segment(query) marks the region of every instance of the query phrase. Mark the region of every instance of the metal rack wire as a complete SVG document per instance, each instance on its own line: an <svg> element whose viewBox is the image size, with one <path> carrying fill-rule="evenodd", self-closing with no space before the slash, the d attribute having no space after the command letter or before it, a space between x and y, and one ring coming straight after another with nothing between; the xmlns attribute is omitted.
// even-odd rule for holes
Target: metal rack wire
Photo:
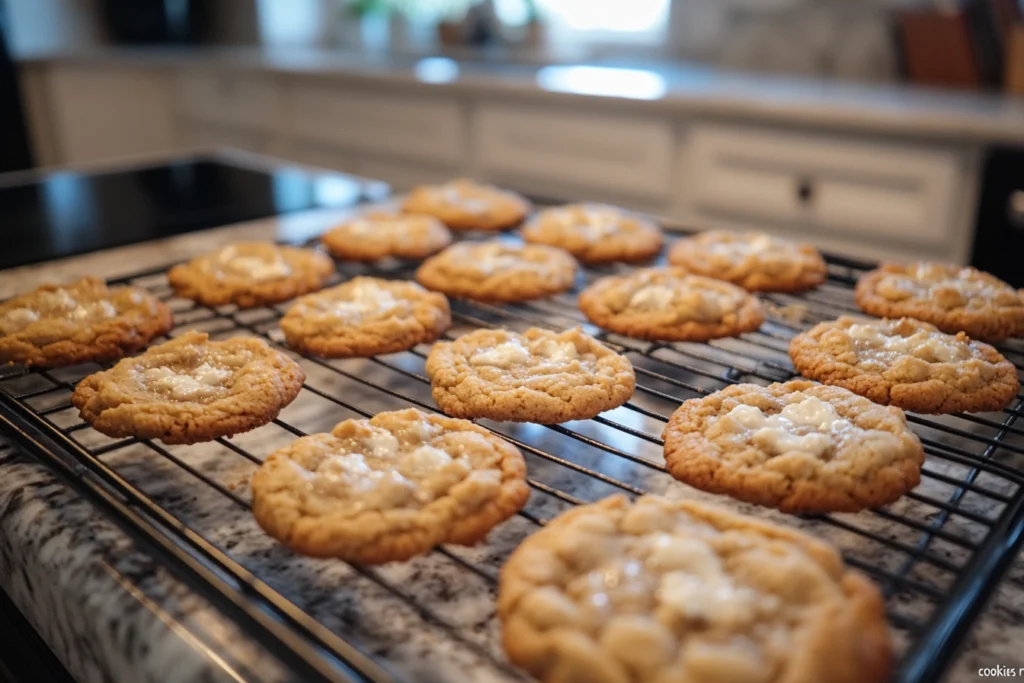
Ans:
<svg viewBox="0 0 1024 683"><path fill-rule="evenodd" d="M601 332L586 322L571 293L536 302L501 306L454 300L451 338L471 329L492 326L562 328L579 325L634 361L638 390L629 404L589 421L546 426L480 422L520 448L527 458L532 496L522 513L495 531L483 548L442 547L399 568L344 566L344 579L318 586L320 599L348 598L389 605L408 639L424 628L430 632L425 651L397 656L386 632L368 625L366 610L355 622L339 623L290 584L303 560L275 547L273 563L240 551L210 516L251 521L246 479L278 440L328 428L342 419L411 406L436 411L422 367L428 348L371 359L336 361L297 356L309 375L299 400L257 436L216 440L216 457L195 454L198 447L168 447L143 439L108 440L80 421L67 400L77 380L98 368L90 365L53 371L10 369L0 376L0 419L17 440L102 507L305 680L390 680L430 663L442 671L468 666L498 681L522 678L501 656L492 604L497 572L505 556L529 532L561 510L614 492L687 494L801 527L838 545L849 564L871 576L882 587L901 654L899 681L933 681L945 668L1024 538L1024 432L1016 423L1024 408L1024 396L1000 413L909 418L927 453L922 485L895 504L869 512L796 518L695 492L672 480L661 461L661 430L680 402L740 382L771 383L795 376L785 350L791 336L819 321L852 311L852 285L866 265L830 257L827 283L804 295L763 295L771 315L758 332L705 344L644 342ZM286 350L276 324L287 305L244 311L231 307L212 308L173 298L163 268L118 280L148 288L175 308L177 333L192 328L208 330L212 336L257 335ZM338 280L362 273L391 278L410 278L412 266L393 263L373 266L339 264ZM1019 369L1024 367L1024 345L1010 341L999 348ZM585 271L580 285L625 266ZM316 571L342 571L322 562ZM158 484L146 472L161 471ZM468 622L459 611L476 613Z"/></svg>

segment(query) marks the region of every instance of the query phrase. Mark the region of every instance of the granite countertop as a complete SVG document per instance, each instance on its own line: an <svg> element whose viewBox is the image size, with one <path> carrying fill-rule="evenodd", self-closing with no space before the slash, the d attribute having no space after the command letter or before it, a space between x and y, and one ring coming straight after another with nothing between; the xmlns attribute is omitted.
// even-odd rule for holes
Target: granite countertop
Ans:
<svg viewBox="0 0 1024 683"><path fill-rule="evenodd" d="M0 445L0 584L76 677L84 683L115 681L290 681L289 671L201 597L188 588L42 465L9 446ZM367 639L375 655L385 657L412 681L519 680L500 666L492 590L486 583L454 570L452 557L441 553L358 572L343 563L294 557L259 531L247 510L191 481L183 472L139 446L111 452L105 462L257 574L271 576L272 585L338 633L356 630ZM320 211L260 221L0 273L0 297L31 288L40 282L73 280L85 273L114 277L189 257L236 239L299 238L324 230L346 212ZM1024 560L1017 559L976 625L946 680L961 683L977 680L979 667L1024 665ZM231 456L216 443L171 450L245 500L252 463ZM484 548L448 550L466 561L496 566L530 527L516 517L497 528ZM377 584L377 579L433 604L445 621L460 625L466 640L453 642ZM344 416L303 399L288 407L282 417L308 431L323 431ZM231 440L261 457L292 436L272 424ZM335 392L347 391L334 377L307 367L310 378ZM348 367L361 376L374 378L375 364L354 359ZM545 518L556 511L542 501L531 500L531 511ZM510 428L524 437L548 433L533 424ZM659 492L663 484L653 478L635 483ZM369 401L360 408L373 412L389 406ZM531 477L547 475L531 461ZM616 473L623 478L633 477L632 468ZM582 496L596 498L601 492L587 490ZM803 526L803 521L787 516L786 522ZM946 559L957 561L953 547Z"/></svg>
<svg viewBox="0 0 1024 683"><path fill-rule="evenodd" d="M368 84L398 86L432 92L511 96L519 98L652 113L742 119L806 126L818 126L873 134L906 136L916 139L947 139L964 143L1024 143L1024 98L893 85L868 86L809 79L743 74L677 62L627 62L515 64L477 60L324 50L268 48L106 48L20 55L17 59L23 65L59 63L161 67L191 67L254 70L293 75L327 76Z"/></svg>

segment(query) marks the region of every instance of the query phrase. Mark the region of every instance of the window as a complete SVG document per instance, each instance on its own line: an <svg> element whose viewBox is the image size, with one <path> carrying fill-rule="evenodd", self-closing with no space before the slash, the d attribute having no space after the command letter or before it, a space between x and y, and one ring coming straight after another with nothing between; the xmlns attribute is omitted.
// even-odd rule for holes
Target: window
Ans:
<svg viewBox="0 0 1024 683"><path fill-rule="evenodd" d="M499 19L504 23L515 26L525 23L534 11L545 19L551 40L572 42L661 43L666 39L669 10L673 0L494 0L494 6Z"/></svg>
<svg viewBox="0 0 1024 683"><path fill-rule="evenodd" d="M537 10L548 20L552 40L566 39L593 42L618 42L661 43L666 37L671 0L534 0Z"/></svg>

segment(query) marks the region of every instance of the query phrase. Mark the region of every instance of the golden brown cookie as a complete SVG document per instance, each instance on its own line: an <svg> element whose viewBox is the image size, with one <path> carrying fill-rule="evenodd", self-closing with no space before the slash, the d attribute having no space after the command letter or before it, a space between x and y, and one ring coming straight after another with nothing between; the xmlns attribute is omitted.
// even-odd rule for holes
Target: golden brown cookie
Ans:
<svg viewBox="0 0 1024 683"><path fill-rule="evenodd" d="M321 239L331 254L338 259L353 261L370 262L389 257L413 260L420 260L439 251L451 243L452 239L451 233L440 220L432 216L403 213L394 211L376 210L359 215L339 225L323 235Z"/></svg>
<svg viewBox="0 0 1024 683"><path fill-rule="evenodd" d="M364 357L406 350L418 344L436 340L451 324L448 302L444 295L427 291L414 282L392 281L369 277L357 277L342 284L301 298L294 303L279 323L289 346L302 352L331 358Z"/></svg>
<svg viewBox="0 0 1024 683"><path fill-rule="evenodd" d="M737 384L704 397L685 401L673 414L664 432L666 465L674 478L697 488L793 513L852 512L893 502L919 483L924 451L919 440L909 429L902 409L880 406L841 387L825 386L802 380L769 385Z"/></svg>
<svg viewBox="0 0 1024 683"><path fill-rule="evenodd" d="M529 496L524 459L513 445L468 421L446 418L411 409L379 414L369 420L345 420L329 433L306 436L271 454L252 478L253 512L263 530L300 554L372 564L404 560L426 552L439 543L473 545L483 540L492 528L521 509Z"/></svg>
<svg viewBox="0 0 1024 683"><path fill-rule="evenodd" d="M498 593L498 615L503 627L503 644L511 661L545 683L885 683L891 674L893 659L881 594L864 576L847 568L835 548L806 534L699 503L644 495L632 504L620 494L564 512L526 540L511 555L501 571Z"/></svg>
<svg viewBox="0 0 1024 683"><path fill-rule="evenodd" d="M944 332L955 334L962 331L972 338L995 342L1024 335L1024 294L990 274L968 267L926 262L907 264L888 263L858 279L855 291L856 304L865 312L880 317L911 317L933 324Z"/></svg>
<svg viewBox="0 0 1024 683"><path fill-rule="evenodd" d="M426 287L453 296L488 302L517 302L543 298L569 289L574 285L577 263L565 250L541 245L519 245L498 241L483 242L464 242L453 245L425 261L416 272L416 280Z"/></svg>
<svg viewBox="0 0 1024 683"><path fill-rule="evenodd" d="M763 308L757 298L737 286L715 279L689 274L682 268L651 268L637 270L627 275L602 277L582 292L579 298L579 307L591 322L609 331L642 339L673 341L703 341L757 330L764 320Z"/></svg>
<svg viewBox="0 0 1024 683"><path fill-rule="evenodd" d="M658 254L662 245L661 229L652 222L613 207L594 204L575 204L545 209L532 218L521 231L525 242L548 245L564 249L585 264L600 264L618 261L633 262L648 260Z"/></svg>
<svg viewBox="0 0 1024 683"><path fill-rule="evenodd" d="M433 397L444 413L457 417L551 424L590 418L623 404L632 396L635 386L634 372L629 359L609 349L577 328L560 333L534 328L522 334L501 330L478 329L451 342L436 343L427 358L426 373L430 377Z"/></svg>
<svg viewBox="0 0 1024 683"><path fill-rule="evenodd" d="M143 289L132 287L108 288L101 279L87 277L69 285L45 285L29 293L14 297L0 304L0 362L53 367L92 361L105 361L117 359L142 347L154 338L168 332L173 326L171 309Z"/></svg>
<svg viewBox="0 0 1024 683"><path fill-rule="evenodd" d="M489 185L479 184L469 179L457 179L441 185L416 187L409 193L402 206L403 212L435 216L453 230L467 230L498 231L514 227L522 222L531 209L530 203L519 194Z"/></svg>
<svg viewBox="0 0 1024 683"><path fill-rule="evenodd" d="M690 272L731 282L751 291L788 292L807 290L821 284L827 276L827 267L819 252L811 244L800 244L759 232L742 233L714 230L679 240L670 249L668 259L671 264L687 268Z"/></svg>
<svg viewBox="0 0 1024 683"><path fill-rule="evenodd" d="M866 321L844 316L835 321L824 322L797 336L790 342L789 351L795 367L805 377L845 388L878 403L923 413L975 412L1000 410L1014 398L1019 388L1017 369L990 345L972 340L962 332L954 336L943 333L932 325L912 319Z"/></svg>
<svg viewBox="0 0 1024 683"><path fill-rule="evenodd" d="M172 268L168 273L169 282L179 296L194 300L204 305L216 306L234 303L242 309L281 302L321 288L334 272L334 264L328 256L317 251L277 245L270 242L243 242L230 245Z"/></svg>
<svg viewBox="0 0 1024 683"><path fill-rule="evenodd" d="M113 368L88 376L79 383L71 399L83 419L106 436L159 439L168 444L186 444L212 440L253 429L269 422L298 395L306 375L295 362L257 338L235 338L224 341L211 341L205 333L190 331L168 342L150 348L140 356L121 360Z"/></svg>

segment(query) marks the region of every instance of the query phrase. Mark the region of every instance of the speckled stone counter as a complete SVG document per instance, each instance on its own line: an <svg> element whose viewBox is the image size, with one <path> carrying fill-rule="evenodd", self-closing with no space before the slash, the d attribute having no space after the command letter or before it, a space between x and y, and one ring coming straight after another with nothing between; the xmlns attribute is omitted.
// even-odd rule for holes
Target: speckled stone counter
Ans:
<svg viewBox="0 0 1024 683"><path fill-rule="evenodd" d="M292 675L215 608L174 576L44 467L7 445L0 447L0 584L75 676L83 681L287 681ZM214 443L168 449L231 495L198 485L185 471L140 445L121 448L104 456L105 463L272 586L338 634L358 633L361 646L409 680L446 682L526 680L504 663L494 613L494 588L488 577L459 570L459 563L472 563L491 575L531 527L524 517L508 520L479 548L450 548L414 560L371 568L354 568L344 563L296 557L260 532L248 510L248 481L256 465ZM87 273L113 277L179 260L239 238L299 237L319 232L338 219L342 212L320 212L263 221L0 273L0 296L8 296L47 280L68 281ZM962 649L947 681L976 681L979 667L1024 665L1024 562L1017 560ZM533 425L500 425L499 430L552 452L570 452L574 460L651 491L702 498L656 471L639 469L619 459L600 459L554 431ZM355 416L351 410L306 392L282 413L282 419L308 432L326 430L342 419ZM383 383L423 401L430 401L426 385L399 383L372 361L354 359L339 363L350 376ZM232 443L260 459L293 436L274 424L232 438ZM352 380L306 363L310 383L335 396L351 396ZM531 477L557 485L566 474L555 463L530 459ZM527 512L544 519L566 506L551 497L533 496ZM761 515L835 536L815 522L760 511ZM608 485L596 480L574 490L591 500L610 492ZM629 447L638 456L656 460L661 450L649 442L631 441ZM395 407L393 401L360 398L359 409L371 412ZM951 562L962 561L962 550L940 544L933 549ZM597 423L573 427L595 438L609 438ZM616 417L636 429L651 428L635 413ZM899 610L910 617L921 614L924 604L908 600ZM91 447L110 441L88 429L80 437ZM51 416L58 425L73 423L78 418L69 409ZM430 607L429 616L410 607L404 595ZM883 521L857 517L857 523L881 528ZM444 634L446 626L455 626L462 637L454 640ZM416 360L402 359L411 373L422 371ZM875 561L884 566L890 560L883 552ZM900 501L903 509L913 509L914 501Z"/></svg>

